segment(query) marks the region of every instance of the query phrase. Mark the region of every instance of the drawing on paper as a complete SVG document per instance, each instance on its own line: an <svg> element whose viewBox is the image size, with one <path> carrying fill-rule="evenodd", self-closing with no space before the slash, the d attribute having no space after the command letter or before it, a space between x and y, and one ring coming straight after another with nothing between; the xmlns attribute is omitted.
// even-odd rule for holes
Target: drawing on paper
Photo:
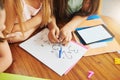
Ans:
<svg viewBox="0 0 120 80"><path fill-rule="evenodd" d="M39 47L45 48L47 46L45 45L50 46L51 46L51 50L50 51L51 53L56 55L56 57L58 57L60 48L60 44L55 44L51 43L46 35L48 35L48 31L41 31L42 34L35 39L34 38L34 43L35 41L36 45L40 46ZM74 57L71 55L79 53L79 49L73 46L69 45L65 48L67 49L63 49L62 52L62 58L60 59L71 59ZM62 47L64 47L63 45ZM40 45L38 45L38 44L39 44Z"/></svg>

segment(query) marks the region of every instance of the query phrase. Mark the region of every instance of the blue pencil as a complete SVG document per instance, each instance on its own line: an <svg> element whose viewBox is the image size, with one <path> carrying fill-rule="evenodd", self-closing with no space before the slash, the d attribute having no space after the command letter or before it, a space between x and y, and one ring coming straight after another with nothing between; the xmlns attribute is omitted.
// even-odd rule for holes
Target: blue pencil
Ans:
<svg viewBox="0 0 120 80"><path fill-rule="evenodd" d="M60 46L59 54L59 58L61 58L62 54L62 46Z"/></svg>

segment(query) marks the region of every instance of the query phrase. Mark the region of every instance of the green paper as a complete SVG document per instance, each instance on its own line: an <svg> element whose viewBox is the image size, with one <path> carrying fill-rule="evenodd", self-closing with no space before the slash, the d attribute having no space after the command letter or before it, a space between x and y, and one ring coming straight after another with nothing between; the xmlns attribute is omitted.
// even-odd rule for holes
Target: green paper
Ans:
<svg viewBox="0 0 120 80"><path fill-rule="evenodd" d="M49 79L38 78L25 76L15 74L5 73L0 73L0 80L51 80Z"/></svg>

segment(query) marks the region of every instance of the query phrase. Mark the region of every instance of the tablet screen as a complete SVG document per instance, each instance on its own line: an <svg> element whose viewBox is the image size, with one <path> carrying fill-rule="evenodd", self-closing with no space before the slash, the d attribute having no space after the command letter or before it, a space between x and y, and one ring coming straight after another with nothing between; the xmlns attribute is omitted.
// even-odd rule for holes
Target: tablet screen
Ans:
<svg viewBox="0 0 120 80"><path fill-rule="evenodd" d="M109 31L104 27L106 26L100 25L96 25L98 26L89 27L84 29L78 30L77 31L77 32L81 38L82 38L85 43L85 44L89 44L92 43L97 42L108 39L113 38L113 35L109 32L111 31Z"/></svg>

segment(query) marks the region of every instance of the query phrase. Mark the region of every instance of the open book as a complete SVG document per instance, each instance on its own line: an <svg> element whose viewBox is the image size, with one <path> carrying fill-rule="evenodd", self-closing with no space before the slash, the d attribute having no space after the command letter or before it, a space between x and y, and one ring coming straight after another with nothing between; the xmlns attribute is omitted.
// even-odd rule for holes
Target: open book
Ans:
<svg viewBox="0 0 120 80"><path fill-rule="evenodd" d="M61 76L67 73L80 59L86 52L87 50L88 49L81 44L75 43L77 42L72 41L66 46L62 46L62 54L60 59L59 56L59 52L61 45L59 44L54 44L50 42L48 38L48 34L49 30L46 28L44 29L29 39L20 44L19 46L24 49L28 52L33 56L46 65L51 69L57 73Z"/></svg>

